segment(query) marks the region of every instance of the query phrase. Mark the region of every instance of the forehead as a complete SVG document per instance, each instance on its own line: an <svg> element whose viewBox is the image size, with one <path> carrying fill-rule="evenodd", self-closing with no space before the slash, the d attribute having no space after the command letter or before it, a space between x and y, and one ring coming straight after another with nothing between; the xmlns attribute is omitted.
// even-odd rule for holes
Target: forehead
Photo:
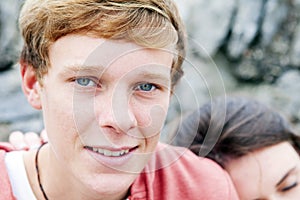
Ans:
<svg viewBox="0 0 300 200"><path fill-rule="evenodd" d="M276 185L284 176L288 171L299 164L299 157L297 153L290 143L285 142L272 146L261 149L242 157L231 161L227 164L225 168L229 173L233 181L238 193L242 199L255 199L262 196L266 196L275 192L276 190Z"/></svg>
<svg viewBox="0 0 300 200"><path fill-rule="evenodd" d="M61 38L49 47L49 54L50 62L52 67L61 66L99 66L106 67L116 65L121 67L116 68L120 70L124 66L138 67L151 64L152 65L160 65L171 69L173 58L173 52L169 49L151 49L142 47L133 43L121 41L105 39L79 35L68 35Z"/></svg>

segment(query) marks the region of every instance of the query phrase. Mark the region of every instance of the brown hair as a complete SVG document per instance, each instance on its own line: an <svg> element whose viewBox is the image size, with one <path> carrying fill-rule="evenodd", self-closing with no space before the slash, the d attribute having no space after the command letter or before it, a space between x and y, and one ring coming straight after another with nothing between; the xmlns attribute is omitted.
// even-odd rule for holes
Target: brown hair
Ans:
<svg viewBox="0 0 300 200"><path fill-rule="evenodd" d="M207 155L201 155L212 159L224 167L225 163L232 159L240 157L256 150L287 141L291 143L297 152L300 152L300 137L293 132L287 121L277 112L269 108L265 105L257 101L246 98L230 97L232 98L218 99L201 107L201 108L190 115L184 120L176 135L174 143L176 145L189 147L197 156L202 152L207 152Z"/></svg>
<svg viewBox="0 0 300 200"><path fill-rule="evenodd" d="M32 66L35 70L39 81L41 81L43 75L47 73L50 65L49 60L48 53L50 45L63 36L70 34L82 34L109 39L124 40L135 43L142 46L152 48L162 48L172 44L175 45L176 54L172 66L172 86L174 86L183 74L181 67L185 54L185 35L184 28L177 9L172 0L137 0L135 1L111 0L27 0L24 5L21 11L19 21L21 32L25 43L21 55L21 61Z"/></svg>

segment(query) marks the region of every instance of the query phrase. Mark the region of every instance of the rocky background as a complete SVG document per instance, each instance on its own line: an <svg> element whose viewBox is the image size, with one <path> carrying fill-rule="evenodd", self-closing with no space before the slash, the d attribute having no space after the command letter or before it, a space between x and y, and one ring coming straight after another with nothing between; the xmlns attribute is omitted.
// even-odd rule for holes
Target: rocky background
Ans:
<svg viewBox="0 0 300 200"><path fill-rule="evenodd" d="M187 58L184 64L185 75L175 91L172 101L162 139L166 138L165 134L174 128L174 119L183 116L216 96L237 95L242 95L257 99L282 112L291 122L299 133L300 127L300 40L300 0L183 0L176 0L181 14L185 22L188 35L189 49ZM0 82L0 140L6 140L8 133L13 130L32 131L40 131L43 127L40 112L32 109L28 104L21 90L19 70L17 60L22 42L17 27L17 19L22 0L0 1Z"/></svg>

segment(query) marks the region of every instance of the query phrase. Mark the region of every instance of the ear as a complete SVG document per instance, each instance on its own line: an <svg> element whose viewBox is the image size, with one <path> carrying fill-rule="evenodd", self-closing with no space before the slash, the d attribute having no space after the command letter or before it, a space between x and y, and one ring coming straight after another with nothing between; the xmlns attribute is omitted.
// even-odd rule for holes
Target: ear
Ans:
<svg viewBox="0 0 300 200"><path fill-rule="evenodd" d="M22 84L22 89L28 101L31 105L33 107L36 109L41 109L42 107L40 96L40 85L37 79L36 78L36 74L34 69L33 68L33 67L22 61L20 61L21 70Z"/></svg>

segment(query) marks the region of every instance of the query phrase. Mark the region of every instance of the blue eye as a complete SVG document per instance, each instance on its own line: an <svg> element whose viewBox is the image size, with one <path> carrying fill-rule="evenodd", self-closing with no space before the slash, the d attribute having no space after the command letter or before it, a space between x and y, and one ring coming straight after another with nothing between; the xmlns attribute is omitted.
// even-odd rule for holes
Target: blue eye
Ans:
<svg viewBox="0 0 300 200"><path fill-rule="evenodd" d="M152 84L148 83L144 83L139 85L138 85L137 89L140 90L149 92L147 91L152 91L157 88L156 87L156 86Z"/></svg>
<svg viewBox="0 0 300 200"><path fill-rule="evenodd" d="M89 78L78 78L74 80L76 81L75 82L81 86L86 87L92 87L97 85L94 81Z"/></svg>

